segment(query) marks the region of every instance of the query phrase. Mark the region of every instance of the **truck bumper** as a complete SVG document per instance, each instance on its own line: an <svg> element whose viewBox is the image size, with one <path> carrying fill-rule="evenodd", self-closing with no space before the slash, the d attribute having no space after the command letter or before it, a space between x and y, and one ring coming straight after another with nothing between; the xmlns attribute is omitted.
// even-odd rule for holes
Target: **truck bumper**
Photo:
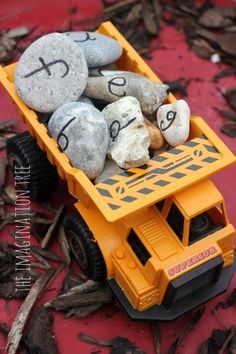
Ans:
<svg viewBox="0 0 236 354"><path fill-rule="evenodd" d="M235 271L236 267L236 257L235 255L233 265L227 267L222 270L221 275L218 282L208 285L204 288L202 288L187 296L175 302L172 306L167 309L164 305L155 305L144 311L139 311L133 308L118 284L114 279L107 280L108 284L119 301L124 309L127 313L131 319L138 320L148 320L155 321L153 320L164 321L170 321L175 319L187 312L222 293L227 289Z"/></svg>

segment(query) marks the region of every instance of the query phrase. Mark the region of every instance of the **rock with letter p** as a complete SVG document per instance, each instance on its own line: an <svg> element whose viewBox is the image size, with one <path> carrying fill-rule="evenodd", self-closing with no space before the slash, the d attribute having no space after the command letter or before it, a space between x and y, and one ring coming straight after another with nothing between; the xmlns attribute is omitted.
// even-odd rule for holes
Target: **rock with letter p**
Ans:
<svg viewBox="0 0 236 354"><path fill-rule="evenodd" d="M172 146L175 147L178 145L185 143L189 135L190 123L190 110L188 104L182 99L175 102L176 103L162 105L157 112L157 120L159 128L167 142Z"/></svg>

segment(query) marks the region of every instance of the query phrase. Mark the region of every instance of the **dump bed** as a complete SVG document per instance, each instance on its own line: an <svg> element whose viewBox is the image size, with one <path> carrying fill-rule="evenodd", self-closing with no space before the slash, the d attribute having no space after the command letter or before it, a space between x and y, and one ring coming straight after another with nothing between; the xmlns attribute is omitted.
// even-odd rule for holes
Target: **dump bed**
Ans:
<svg viewBox="0 0 236 354"><path fill-rule="evenodd" d="M235 157L217 136L200 117L191 117L190 135L188 141L184 144L168 151L152 159L146 164L140 167L127 170L94 186L84 173L78 169L72 167L66 155L61 152L55 140L51 138L44 124L40 123L38 116L33 110L29 109L17 95L13 81L15 63L4 68L0 67L0 81L17 106L29 131L36 139L40 148L46 152L50 162L55 165L60 176L67 181L70 193L88 207L94 202L107 220L112 222L188 187L226 167L235 162ZM147 65L131 46L109 21L99 27L98 32L118 40L123 48L123 55L117 62L117 68L139 73L155 81L160 82L160 80ZM174 96L169 93L168 102L175 102Z"/></svg>

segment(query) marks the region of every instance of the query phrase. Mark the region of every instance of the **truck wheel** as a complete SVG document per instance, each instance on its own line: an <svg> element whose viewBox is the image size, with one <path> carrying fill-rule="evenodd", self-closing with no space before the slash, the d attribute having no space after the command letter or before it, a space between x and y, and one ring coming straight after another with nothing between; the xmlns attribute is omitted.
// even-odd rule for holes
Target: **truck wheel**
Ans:
<svg viewBox="0 0 236 354"><path fill-rule="evenodd" d="M105 280L107 272L105 263L101 252L96 241L93 236L92 232L91 232L80 214L77 211L72 213L65 218L65 232L68 239L69 244L71 252L73 256L79 265L82 270L90 279L98 281Z"/></svg>
<svg viewBox="0 0 236 354"><path fill-rule="evenodd" d="M43 200L47 199L50 194L55 190L58 184L58 177L56 169L53 165L51 165L47 158L46 153L41 150L38 146L36 140L27 132L18 134L11 138L7 142L7 154L10 167L15 174L15 167L30 167L30 171L28 180L24 180L30 183L19 184L20 189L30 189L30 196L32 200ZM24 174L20 174L20 176L25 176Z"/></svg>

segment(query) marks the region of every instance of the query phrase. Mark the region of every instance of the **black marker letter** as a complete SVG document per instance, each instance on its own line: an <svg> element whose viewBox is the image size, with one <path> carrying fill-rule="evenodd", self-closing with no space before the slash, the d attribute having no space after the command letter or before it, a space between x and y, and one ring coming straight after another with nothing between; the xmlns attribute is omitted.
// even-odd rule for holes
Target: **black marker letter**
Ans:
<svg viewBox="0 0 236 354"><path fill-rule="evenodd" d="M64 151L67 149L69 142L68 137L64 134L64 130L77 118L75 117L74 117L70 120L69 120L61 130L58 135L57 139L57 143L59 143L59 140L62 138L66 139L65 140L65 147L63 148L61 147L63 152Z"/></svg>
<svg viewBox="0 0 236 354"><path fill-rule="evenodd" d="M73 40L76 42L85 42L89 40L93 40L92 41L96 40L96 38L91 38L88 32L84 32L86 33L86 38L83 40Z"/></svg>
<svg viewBox="0 0 236 354"><path fill-rule="evenodd" d="M160 123L160 127L162 131L164 131L168 129L173 123L176 117L177 112L173 111L168 111L170 112L167 112L166 118L168 122L171 122L165 127L163 127L164 122L163 119Z"/></svg>
<svg viewBox="0 0 236 354"><path fill-rule="evenodd" d="M126 79L123 77L116 77L108 81L108 89L110 93L118 97L122 97L126 96L126 93L125 90L123 94L117 94L112 91L112 86L117 86L121 87L126 85ZM120 80L122 81L119 81Z"/></svg>
<svg viewBox="0 0 236 354"><path fill-rule="evenodd" d="M48 76L51 76L51 71L49 69L50 66L60 63L64 65L66 70L65 69L65 73L60 77L63 78L67 75L69 71L69 67L66 61L65 61L61 59L52 61L47 64L45 62L43 58L41 57L39 57L39 61L41 62L42 66L38 69L35 70L30 73L25 75L24 78L27 78L34 75L39 72L43 70L45 70L47 72Z"/></svg>

